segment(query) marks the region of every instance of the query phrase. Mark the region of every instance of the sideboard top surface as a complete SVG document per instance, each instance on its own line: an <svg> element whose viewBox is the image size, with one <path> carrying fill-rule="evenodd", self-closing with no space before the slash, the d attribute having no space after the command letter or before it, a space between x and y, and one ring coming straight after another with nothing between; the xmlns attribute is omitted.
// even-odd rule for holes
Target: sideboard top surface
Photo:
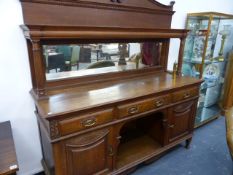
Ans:
<svg viewBox="0 0 233 175"><path fill-rule="evenodd" d="M71 112L77 112L102 106L109 105L116 103L147 96L160 93L179 88L184 88L190 85L196 84L200 84L201 80L189 77L176 77L176 79L172 79L172 75L168 73L163 72L161 73L153 74L145 76L140 76L135 78L129 79L120 80L113 82L104 82L102 83L85 85L71 88L60 89L54 90L50 90L47 95L48 98L37 101L37 105L39 112L43 118L51 119L55 116L60 115L67 114Z"/></svg>

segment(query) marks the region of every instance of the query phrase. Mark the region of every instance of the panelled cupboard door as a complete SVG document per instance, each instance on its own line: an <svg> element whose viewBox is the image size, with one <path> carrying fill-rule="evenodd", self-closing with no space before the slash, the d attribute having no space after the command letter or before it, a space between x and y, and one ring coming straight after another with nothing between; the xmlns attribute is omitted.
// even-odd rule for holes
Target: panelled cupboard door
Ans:
<svg viewBox="0 0 233 175"><path fill-rule="evenodd" d="M66 151L67 173L69 175L86 175L101 174L105 174L110 171L112 170L112 159L113 153L111 141L111 129L105 129L97 131L96 131L73 138L67 141L66 140L65 147Z"/></svg>
<svg viewBox="0 0 233 175"><path fill-rule="evenodd" d="M172 142L188 134L193 131L194 124L196 105L196 101L189 101L175 106L169 109L169 120L168 124L169 132L169 142Z"/></svg>

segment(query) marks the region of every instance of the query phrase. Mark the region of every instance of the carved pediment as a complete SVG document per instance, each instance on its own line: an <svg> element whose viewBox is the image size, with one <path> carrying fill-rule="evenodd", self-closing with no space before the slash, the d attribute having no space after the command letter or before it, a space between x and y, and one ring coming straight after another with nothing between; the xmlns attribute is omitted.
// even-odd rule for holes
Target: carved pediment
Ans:
<svg viewBox="0 0 233 175"><path fill-rule="evenodd" d="M132 28L170 28L171 23L171 19L174 12L173 9L174 1L169 5L164 5L156 1L152 0L21 0L22 4L24 17L24 21L27 26L31 25L48 26L64 26L97 27L103 27Z"/></svg>
<svg viewBox="0 0 233 175"><path fill-rule="evenodd" d="M154 9L159 10L172 11L173 7L173 6L175 2L173 1L170 2L170 5L165 5L158 2L154 0L97 0L99 1L95 0L21 0L21 2L41 3L46 4L64 5L77 6L102 7L102 8L106 7L117 8L121 7L136 8Z"/></svg>

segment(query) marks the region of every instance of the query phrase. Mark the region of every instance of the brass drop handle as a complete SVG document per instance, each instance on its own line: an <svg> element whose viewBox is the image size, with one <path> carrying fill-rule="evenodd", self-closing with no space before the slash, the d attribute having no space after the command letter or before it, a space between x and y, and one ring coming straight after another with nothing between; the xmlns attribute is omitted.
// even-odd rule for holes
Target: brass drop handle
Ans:
<svg viewBox="0 0 233 175"><path fill-rule="evenodd" d="M190 93L185 93L184 95L184 99L189 98L190 97Z"/></svg>
<svg viewBox="0 0 233 175"><path fill-rule="evenodd" d="M128 114L134 114L138 112L139 111L138 106L134 106L128 109Z"/></svg>
<svg viewBox="0 0 233 175"><path fill-rule="evenodd" d="M110 145L108 149L108 152L109 156L114 156L114 153L112 145Z"/></svg>
<svg viewBox="0 0 233 175"><path fill-rule="evenodd" d="M174 128L174 125L169 125L168 127L170 128Z"/></svg>
<svg viewBox="0 0 233 175"><path fill-rule="evenodd" d="M155 102L156 107L164 106L163 105L163 101L161 100Z"/></svg>
<svg viewBox="0 0 233 175"><path fill-rule="evenodd" d="M91 118L93 119L89 119L82 121L82 125L85 127L90 127L95 125L97 121L96 120L95 118Z"/></svg>

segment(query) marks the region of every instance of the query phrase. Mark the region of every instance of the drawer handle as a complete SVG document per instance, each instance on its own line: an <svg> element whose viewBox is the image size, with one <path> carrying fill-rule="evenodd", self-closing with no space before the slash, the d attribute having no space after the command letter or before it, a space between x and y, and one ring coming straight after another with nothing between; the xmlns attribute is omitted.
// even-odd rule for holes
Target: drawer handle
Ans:
<svg viewBox="0 0 233 175"><path fill-rule="evenodd" d="M170 128L174 128L174 125L169 125L168 127Z"/></svg>
<svg viewBox="0 0 233 175"><path fill-rule="evenodd" d="M155 107L159 107L164 105L163 101L161 99L160 101L156 101L155 105L157 106Z"/></svg>
<svg viewBox="0 0 233 175"><path fill-rule="evenodd" d="M134 114L138 112L139 111L138 106L135 106L128 109L128 114Z"/></svg>
<svg viewBox="0 0 233 175"><path fill-rule="evenodd" d="M184 99L189 98L190 97L190 93L185 93L184 95Z"/></svg>
<svg viewBox="0 0 233 175"><path fill-rule="evenodd" d="M95 125L96 123L96 119L94 118L92 119L88 119L82 122L82 125L85 127L90 127Z"/></svg>

